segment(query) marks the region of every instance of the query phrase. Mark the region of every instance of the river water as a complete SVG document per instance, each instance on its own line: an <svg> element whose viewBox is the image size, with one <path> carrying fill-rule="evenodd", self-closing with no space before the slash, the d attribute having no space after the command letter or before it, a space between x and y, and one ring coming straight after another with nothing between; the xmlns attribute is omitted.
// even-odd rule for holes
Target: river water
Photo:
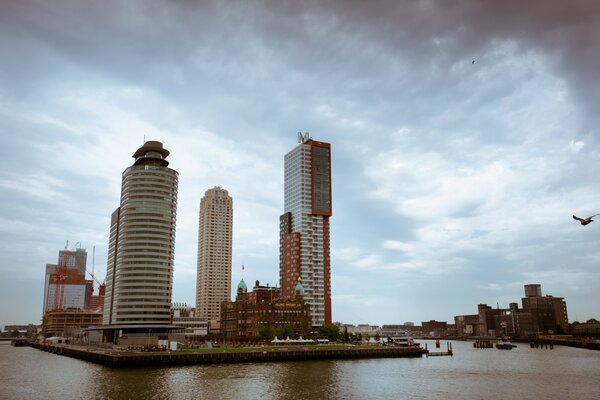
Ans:
<svg viewBox="0 0 600 400"><path fill-rule="evenodd" d="M388 359L286 362L115 369L26 347L13 347L7 344L0 344L0 399L262 399L534 399L600 399L600 352L560 346L549 349L531 349L528 344L519 343L514 350L474 349L471 342L453 342L454 356ZM435 349L432 342L420 341L427 344L430 350Z"/></svg>

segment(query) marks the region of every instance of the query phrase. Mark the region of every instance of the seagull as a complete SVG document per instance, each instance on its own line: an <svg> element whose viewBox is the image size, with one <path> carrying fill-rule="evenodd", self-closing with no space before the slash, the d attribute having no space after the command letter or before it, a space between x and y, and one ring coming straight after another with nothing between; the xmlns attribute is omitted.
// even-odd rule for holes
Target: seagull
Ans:
<svg viewBox="0 0 600 400"><path fill-rule="evenodd" d="M573 219L580 221L581 225L585 225L584 226L592 222L593 222L593 217L600 215L600 214L596 214L586 218L580 218L574 215L573 216L572 215Z"/></svg>

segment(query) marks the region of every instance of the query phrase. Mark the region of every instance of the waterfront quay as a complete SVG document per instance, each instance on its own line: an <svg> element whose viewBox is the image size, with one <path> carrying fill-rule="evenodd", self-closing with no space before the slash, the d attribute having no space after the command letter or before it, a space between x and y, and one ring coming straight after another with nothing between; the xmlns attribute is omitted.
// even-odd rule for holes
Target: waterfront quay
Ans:
<svg viewBox="0 0 600 400"><path fill-rule="evenodd" d="M428 351L417 346L408 347L382 346L357 347L353 346L318 346L314 347L304 346L282 347L276 346L262 347L198 349L190 350L150 352L143 352L90 347L74 345L29 343L29 346L45 351L117 368L126 367L164 366L202 364L214 364L233 363L316 360L337 360L350 359L422 357Z"/></svg>

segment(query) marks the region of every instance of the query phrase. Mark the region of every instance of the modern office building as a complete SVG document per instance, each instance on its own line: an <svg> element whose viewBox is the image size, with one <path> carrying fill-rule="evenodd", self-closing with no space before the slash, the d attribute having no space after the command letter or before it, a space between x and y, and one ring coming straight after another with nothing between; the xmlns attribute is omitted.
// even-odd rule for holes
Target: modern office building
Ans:
<svg viewBox="0 0 600 400"><path fill-rule="evenodd" d="M332 214L331 189L331 171L330 144L309 139L308 134L299 134L299 145L285 155L284 200L284 213L280 218L280 284L283 298L293 298L295 285L301 279L305 294L304 299L309 304L313 327L332 323L331 307L329 218Z"/></svg>
<svg viewBox="0 0 600 400"><path fill-rule="evenodd" d="M231 299L232 247L233 202L226 189L215 187L206 191L200 203L197 270L196 307L197 315L207 317L211 325L211 329L217 329L221 310L221 303Z"/></svg>
<svg viewBox="0 0 600 400"><path fill-rule="evenodd" d="M168 167L169 163L166 159L169 153L160 142L148 141L133 154L134 164L123 171L120 205L112 214L110 231L103 320L103 325L118 327L122 326L131 329L135 327L146 328L169 325L171 321L171 312L174 254L178 177L178 172Z"/></svg>

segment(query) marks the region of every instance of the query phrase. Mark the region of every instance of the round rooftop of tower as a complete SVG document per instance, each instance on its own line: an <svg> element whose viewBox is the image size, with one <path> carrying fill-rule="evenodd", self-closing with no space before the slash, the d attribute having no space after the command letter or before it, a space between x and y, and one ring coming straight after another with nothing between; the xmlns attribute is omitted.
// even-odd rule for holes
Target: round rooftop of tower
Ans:
<svg viewBox="0 0 600 400"><path fill-rule="evenodd" d="M146 141L142 147L138 148L136 152L132 156L135 160L134 165L139 165L149 163L154 163L158 162L163 166L168 166L169 162L165 160L170 153L167 149L163 148L163 143L156 141Z"/></svg>
<svg viewBox="0 0 600 400"><path fill-rule="evenodd" d="M298 295L304 296L304 290L302 285L300 281L300 279L295 286L294 291L295 289L295 294Z"/></svg>

